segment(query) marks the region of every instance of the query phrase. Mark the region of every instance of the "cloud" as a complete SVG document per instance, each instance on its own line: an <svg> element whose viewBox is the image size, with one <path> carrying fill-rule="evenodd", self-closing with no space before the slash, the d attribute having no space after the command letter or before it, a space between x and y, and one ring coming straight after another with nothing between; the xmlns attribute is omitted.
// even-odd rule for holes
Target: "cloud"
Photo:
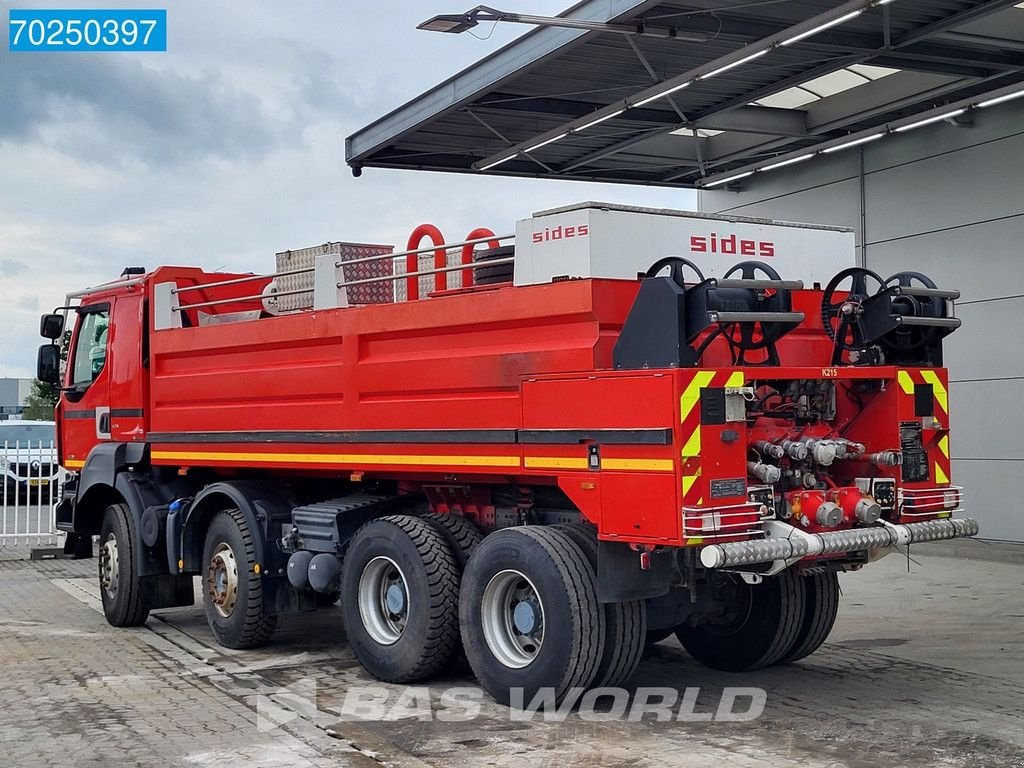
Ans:
<svg viewBox="0 0 1024 768"><path fill-rule="evenodd" d="M0 308L5 334L0 340L0 375L32 375L38 338L38 311L61 305L67 292L116 278L125 265L177 264L260 272L272 270L274 252L334 240L403 243L414 225L434 221L454 241L478 225L510 233L516 220L542 208L590 199L683 208L694 205L692 193L674 190L368 169L360 179L353 178L344 161L344 137L499 47L525 29L512 25L497 29L489 40L417 32L414 25L432 14L451 11L451 4L436 0L394 0L384 21L378 3L311 0L301 4L256 0L243 4L211 0L173 4L169 11L169 51L165 54L13 54L0 48L0 292L15 299ZM566 0L534 0L536 13L553 13L565 8Z"/></svg>
<svg viewBox="0 0 1024 768"><path fill-rule="evenodd" d="M120 57L80 57L55 55L35 57L12 57L5 68L5 76L0 83L0 103L17 105L0 113L0 137L11 139L45 138L45 128L86 122L104 126L102 131L62 131L48 138L68 154L91 157L95 162L117 164L127 155L158 164L215 156L235 158L264 150L275 142L275 136L263 114L257 97L231 86L214 73L198 78L143 67L140 62Z"/></svg>
<svg viewBox="0 0 1024 768"><path fill-rule="evenodd" d="M39 298L32 295L22 295L15 300L14 304L15 308L24 311L33 312L37 312L39 308Z"/></svg>
<svg viewBox="0 0 1024 768"><path fill-rule="evenodd" d="M9 277L13 277L24 273L28 270L28 266L21 261L10 258L0 258L0 276Z"/></svg>

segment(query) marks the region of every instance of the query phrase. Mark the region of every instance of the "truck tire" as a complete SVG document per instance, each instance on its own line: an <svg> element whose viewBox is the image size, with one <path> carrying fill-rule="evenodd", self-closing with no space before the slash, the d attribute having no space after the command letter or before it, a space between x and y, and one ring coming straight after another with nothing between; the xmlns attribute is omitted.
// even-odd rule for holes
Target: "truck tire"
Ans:
<svg viewBox="0 0 1024 768"><path fill-rule="evenodd" d="M486 537L470 558L463 576L459 605L463 644L470 665L484 690L499 703L528 705L545 689L551 690L546 703L557 704L573 689L590 687L602 657L605 638L605 620L597 599L594 572L585 554L565 532L541 526L523 526L501 530ZM514 688L522 691L522 701L512 697Z"/></svg>
<svg viewBox="0 0 1024 768"><path fill-rule="evenodd" d="M256 567L254 536L243 513L237 509L228 509L215 514L209 524L205 539L202 577L204 608L209 626L219 645L234 649L248 649L267 644L277 626L277 616L266 615L262 592L262 578Z"/></svg>
<svg viewBox="0 0 1024 768"><path fill-rule="evenodd" d="M446 514L431 513L423 513L420 518L431 524L444 537L456 559L460 575L463 570L471 554L484 538L479 528L471 521L460 515L450 513Z"/></svg>
<svg viewBox="0 0 1024 768"><path fill-rule="evenodd" d="M760 584L748 585L738 577L730 577L732 588L727 591L728 599L723 602L725 610L720 620L705 622L696 626L684 624L676 628L676 635L687 652L705 666L722 671L749 671L777 663L794 644L804 620L805 590L801 579L788 569L775 576L766 578Z"/></svg>
<svg viewBox="0 0 1024 768"><path fill-rule="evenodd" d="M371 675L385 682L404 683L425 679L437 673L449 663L458 646L458 595L459 571L456 558L445 538L430 522L413 516L395 515L373 520L362 527L352 539L343 566L341 600L347 635L356 658Z"/></svg>
<svg viewBox="0 0 1024 768"><path fill-rule="evenodd" d="M136 571L137 553L131 512L126 504L116 503L106 508L101 526L100 537L100 551L98 561L100 589L104 614L109 624L116 627L126 627L143 625L148 617L149 611L143 600L140 580Z"/></svg>
<svg viewBox="0 0 1024 768"><path fill-rule="evenodd" d="M617 687L629 680L635 673L642 659L647 637L647 618L645 602L640 600L601 603L606 625L606 638L603 652L593 683L595 687ZM599 549L595 531L592 526L582 523L571 523L552 526L569 535L587 557L596 576Z"/></svg>
<svg viewBox="0 0 1024 768"><path fill-rule="evenodd" d="M840 591L837 574L833 571L802 576L806 592L805 610L802 625L793 646L782 658L779 663L790 663L798 661L815 652L826 640L835 622L838 611Z"/></svg>

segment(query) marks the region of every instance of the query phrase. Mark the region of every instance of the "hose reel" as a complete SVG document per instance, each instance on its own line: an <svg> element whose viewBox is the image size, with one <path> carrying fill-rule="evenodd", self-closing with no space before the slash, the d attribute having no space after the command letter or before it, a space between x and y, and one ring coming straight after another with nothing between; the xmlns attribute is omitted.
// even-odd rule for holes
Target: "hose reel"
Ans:
<svg viewBox="0 0 1024 768"><path fill-rule="evenodd" d="M697 265L682 256L668 256L657 260L642 276L641 287L613 352L615 368L686 367L698 365L702 354L715 339L722 337L729 344L733 365L779 365L775 343L804 320L804 313L791 311L791 291L804 288L801 281L783 281L774 268L761 262L747 261L735 265L721 278L706 278ZM762 361L752 362L747 359L748 353L764 350ZM689 271L697 282L687 282ZM704 338L697 347L693 346L703 333Z"/></svg>
<svg viewBox="0 0 1024 768"><path fill-rule="evenodd" d="M735 265L721 278L709 278L690 288L687 293L687 316L688 342L693 343L701 333L711 326L716 326L696 350L698 358L716 337L722 336L729 344L733 365L780 365L775 343L804 320L804 313L792 311L791 291L804 288L802 281L785 281L772 266L758 261L744 261ZM755 362L748 359L748 353L764 350L763 360Z"/></svg>
<svg viewBox="0 0 1024 768"><path fill-rule="evenodd" d="M834 343L832 364L880 364L884 362L908 365L942 365L940 340L960 326L961 321L953 316L952 304L960 295L959 291L939 289L931 279L918 272L899 272L884 281L876 272L860 267L854 267L838 272L827 285L822 296L821 317L824 330ZM839 289L847 280L849 288ZM845 297L837 299L839 292L846 293Z"/></svg>

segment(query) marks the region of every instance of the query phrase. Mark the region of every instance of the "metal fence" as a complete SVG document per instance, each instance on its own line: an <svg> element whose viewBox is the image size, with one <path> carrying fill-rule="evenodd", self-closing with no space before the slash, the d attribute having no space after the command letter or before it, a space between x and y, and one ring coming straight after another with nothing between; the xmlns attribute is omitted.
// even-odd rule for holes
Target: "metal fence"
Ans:
<svg viewBox="0 0 1024 768"><path fill-rule="evenodd" d="M59 500L66 473L57 463L56 449L53 441L27 441L23 442L4 442L0 451L0 478L4 482L0 494L0 547L12 546L20 544L56 545L61 535L54 527L54 507Z"/></svg>

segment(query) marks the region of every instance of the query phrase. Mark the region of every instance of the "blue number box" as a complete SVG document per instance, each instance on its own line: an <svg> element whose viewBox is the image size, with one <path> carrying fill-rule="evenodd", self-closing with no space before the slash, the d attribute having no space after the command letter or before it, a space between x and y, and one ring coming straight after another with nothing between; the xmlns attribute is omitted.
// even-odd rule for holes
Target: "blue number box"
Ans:
<svg viewBox="0 0 1024 768"><path fill-rule="evenodd" d="M13 52L82 52L86 51L161 52L167 50L166 9L9 9L9 50Z"/></svg>

